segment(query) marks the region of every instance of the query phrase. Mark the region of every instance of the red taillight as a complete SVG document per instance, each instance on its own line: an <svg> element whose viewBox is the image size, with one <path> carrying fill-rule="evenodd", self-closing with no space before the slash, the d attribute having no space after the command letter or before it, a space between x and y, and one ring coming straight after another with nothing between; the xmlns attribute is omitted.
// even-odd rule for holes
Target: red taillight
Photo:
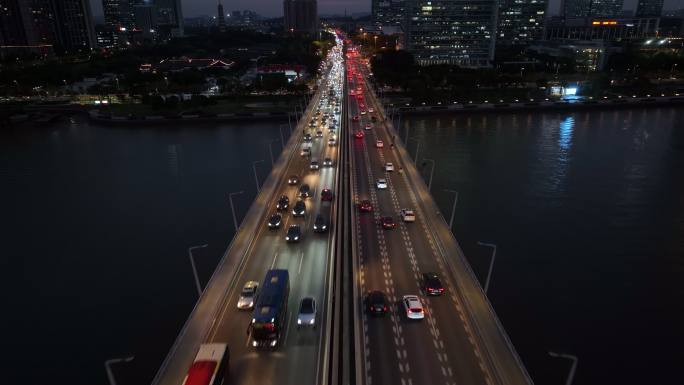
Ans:
<svg viewBox="0 0 684 385"><path fill-rule="evenodd" d="M384 306L383 309L383 311L387 311L387 306Z"/></svg>

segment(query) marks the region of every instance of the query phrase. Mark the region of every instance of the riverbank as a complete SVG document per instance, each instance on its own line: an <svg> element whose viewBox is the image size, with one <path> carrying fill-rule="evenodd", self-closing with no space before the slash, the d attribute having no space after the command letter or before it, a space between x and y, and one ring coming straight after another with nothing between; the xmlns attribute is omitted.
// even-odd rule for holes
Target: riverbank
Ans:
<svg viewBox="0 0 684 385"><path fill-rule="evenodd" d="M208 114L191 114L139 116L124 116L108 114L95 110L88 111L88 119L94 123L106 125L128 125L132 124L149 125L166 125L176 123L194 122L201 123L205 123L233 121L286 120L291 116L295 115L284 112L246 112L230 113Z"/></svg>
<svg viewBox="0 0 684 385"><path fill-rule="evenodd" d="M443 104L433 105L413 105L409 102L402 105L390 103L387 108L391 112L409 115L416 115L446 112L453 113L486 113L509 112L533 110L540 110L544 111L555 110L609 109L626 108L663 107L684 105L684 96L678 94L670 96L619 97L615 98L572 100L540 100L530 99L526 101L507 102L465 103L454 102L448 105Z"/></svg>

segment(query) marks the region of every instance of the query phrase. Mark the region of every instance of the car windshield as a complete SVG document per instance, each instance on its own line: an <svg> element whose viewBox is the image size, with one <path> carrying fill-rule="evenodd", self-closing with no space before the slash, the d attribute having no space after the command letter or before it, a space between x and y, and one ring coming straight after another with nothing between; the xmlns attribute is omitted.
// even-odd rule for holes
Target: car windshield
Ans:
<svg viewBox="0 0 684 385"><path fill-rule="evenodd" d="M313 305L313 299L309 298L306 298L302 300L300 309L300 313L305 314L309 314L313 313L314 310Z"/></svg>
<svg viewBox="0 0 684 385"><path fill-rule="evenodd" d="M253 287L249 287L251 288L243 288L241 295L244 297L250 297L254 294L255 288Z"/></svg>

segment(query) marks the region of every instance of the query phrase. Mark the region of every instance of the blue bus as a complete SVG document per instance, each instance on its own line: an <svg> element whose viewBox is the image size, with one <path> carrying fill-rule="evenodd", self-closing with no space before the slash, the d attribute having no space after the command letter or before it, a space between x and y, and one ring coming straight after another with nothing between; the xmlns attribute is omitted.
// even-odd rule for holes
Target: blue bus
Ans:
<svg viewBox="0 0 684 385"><path fill-rule="evenodd" d="M252 346L258 348L265 348L276 349L281 337L285 334L287 317L287 309L289 294L289 274L287 270L281 269L268 270L264 279L260 294L254 307L254 311L251 326L251 330Z"/></svg>

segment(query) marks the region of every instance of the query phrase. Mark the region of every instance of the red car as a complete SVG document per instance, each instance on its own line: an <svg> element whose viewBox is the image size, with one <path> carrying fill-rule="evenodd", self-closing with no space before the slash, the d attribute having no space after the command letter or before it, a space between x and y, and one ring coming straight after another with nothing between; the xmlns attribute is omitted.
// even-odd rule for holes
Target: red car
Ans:
<svg viewBox="0 0 684 385"><path fill-rule="evenodd" d="M373 208L371 202L368 200L363 200L359 205L359 210L362 212L371 212Z"/></svg>
<svg viewBox="0 0 684 385"><path fill-rule="evenodd" d="M393 229L396 227L396 223L393 219L393 218L389 216L385 216L380 219L381 224L383 228L384 229L388 230Z"/></svg>
<svg viewBox="0 0 684 385"><path fill-rule="evenodd" d="M355 133L355 137L358 139L363 139L364 137L364 133L362 131L358 131Z"/></svg>
<svg viewBox="0 0 684 385"><path fill-rule="evenodd" d="M330 189L326 188L321 191L321 200L324 201L332 201L333 199L333 193Z"/></svg>

